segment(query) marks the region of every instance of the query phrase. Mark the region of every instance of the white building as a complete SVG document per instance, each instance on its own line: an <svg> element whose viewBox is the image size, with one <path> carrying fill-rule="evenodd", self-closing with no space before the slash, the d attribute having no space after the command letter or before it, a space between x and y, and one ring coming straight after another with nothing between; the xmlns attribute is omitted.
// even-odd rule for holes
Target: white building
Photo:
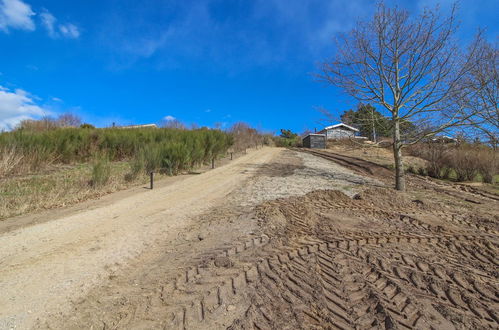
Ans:
<svg viewBox="0 0 499 330"><path fill-rule="evenodd" d="M325 134L328 140L329 139L344 139L355 138L355 135L358 134L359 130L351 126L347 125L343 123L339 123L339 124L329 126L318 132L320 134Z"/></svg>

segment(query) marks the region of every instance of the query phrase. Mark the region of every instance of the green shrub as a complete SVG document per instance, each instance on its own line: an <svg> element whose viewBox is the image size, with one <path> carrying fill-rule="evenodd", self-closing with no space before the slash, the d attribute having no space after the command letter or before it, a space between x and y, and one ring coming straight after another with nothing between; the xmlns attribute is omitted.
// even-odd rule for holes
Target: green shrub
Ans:
<svg viewBox="0 0 499 330"><path fill-rule="evenodd" d="M200 129L188 130L144 128L126 129L115 128L103 129L95 129L87 126L83 128L61 128L45 131L39 131L19 130L0 134L0 150L4 147L13 147L22 155L30 155L24 158L24 162L29 162L33 170L50 163L78 163L91 161L99 154L106 154L110 161L117 161L126 160L130 162L131 174L130 178L144 170L149 171L159 170L164 166L168 166L173 174L200 164L205 163L226 153L234 140L233 136L219 130Z"/></svg>
<svg viewBox="0 0 499 330"><path fill-rule="evenodd" d="M111 168L109 160L106 156L98 156L94 161L92 170L92 174L91 185L94 187L100 187L108 183L111 175Z"/></svg>
<svg viewBox="0 0 499 330"><path fill-rule="evenodd" d="M297 136L297 137L290 138L278 137L274 137L274 144L278 147L300 147L301 145L301 138Z"/></svg>

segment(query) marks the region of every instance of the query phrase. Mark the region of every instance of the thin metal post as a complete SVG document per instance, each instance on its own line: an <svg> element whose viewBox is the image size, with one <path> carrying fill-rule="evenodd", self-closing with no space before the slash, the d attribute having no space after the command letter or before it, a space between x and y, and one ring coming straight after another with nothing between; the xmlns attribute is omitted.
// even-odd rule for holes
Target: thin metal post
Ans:
<svg viewBox="0 0 499 330"><path fill-rule="evenodd" d="M212 159L212 169L216 168L215 167L215 161L213 157Z"/></svg>
<svg viewBox="0 0 499 330"><path fill-rule="evenodd" d="M233 160L233 154L234 153L230 152L230 159Z"/></svg>
<svg viewBox="0 0 499 330"><path fill-rule="evenodd" d="M154 174L151 170L150 175L150 187L151 191L153 188Z"/></svg>

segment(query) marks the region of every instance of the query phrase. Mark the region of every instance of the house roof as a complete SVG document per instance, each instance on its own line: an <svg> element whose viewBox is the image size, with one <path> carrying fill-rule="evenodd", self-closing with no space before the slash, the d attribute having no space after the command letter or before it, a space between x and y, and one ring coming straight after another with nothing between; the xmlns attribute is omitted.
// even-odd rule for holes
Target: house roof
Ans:
<svg viewBox="0 0 499 330"><path fill-rule="evenodd" d="M157 125L155 124L140 124L142 125L138 125L120 126L115 127L117 128L121 128L125 129L134 128L157 128Z"/></svg>
<svg viewBox="0 0 499 330"><path fill-rule="evenodd" d="M352 130L356 132L359 132L359 130L351 126L347 125L343 123L338 123L340 124L337 124L325 127L324 130L335 129L333 128L343 127Z"/></svg>
<svg viewBox="0 0 499 330"><path fill-rule="evenodd" d="M311 133L306 135L305 134L304 138L308 136L325 136L325 134L315 133Z"/></svg>

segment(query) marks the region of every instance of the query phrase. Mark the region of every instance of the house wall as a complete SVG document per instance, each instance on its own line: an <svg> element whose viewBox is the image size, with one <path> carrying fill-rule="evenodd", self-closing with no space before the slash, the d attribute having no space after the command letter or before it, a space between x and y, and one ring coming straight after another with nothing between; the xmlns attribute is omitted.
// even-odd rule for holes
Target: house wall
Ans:
<svg viewBox="0 0 499 330"><path fill-rule="evenodd" d="M339 128L335 128L329 129L327 131L327 138L330 139L345 139L352 138L355 136L355 132L351 130L346 129L342 127L337 127Z"/></svg>
<svg viewBox="0 0 499 330"><path fill-rule="evenodd" d="M326 139L325 135L307 135L303 140L303 147L308 148L326 149Z"/></svg>

